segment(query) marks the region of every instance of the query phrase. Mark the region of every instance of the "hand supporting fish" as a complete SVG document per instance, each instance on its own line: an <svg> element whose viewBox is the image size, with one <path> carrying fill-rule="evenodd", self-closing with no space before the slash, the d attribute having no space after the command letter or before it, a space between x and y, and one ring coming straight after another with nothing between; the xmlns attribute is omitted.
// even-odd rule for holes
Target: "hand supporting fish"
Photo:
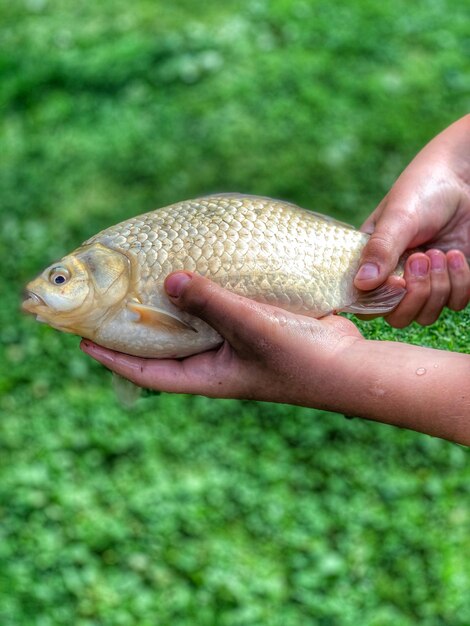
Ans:
<svg viewBox="0 0 470 626"><path fill-rule="evenodd" d="M397 279L368 292L361 292L353 284L360 263L361 253L369 237L346 224L285 202L262 197L234 194L221 194L182 202L130 219L105 230L86 241L79 248L44 270L40 276L27 285L27 295L22 308L57 329L90 339L103 346L135 356L167 358L188 356L216 347L222 340L219 334L201 319L181 311L171 303L164 291L164 279L173 271L185 269L205 276L234 293L293 312L317 318L339 311L370 315L383 315L393 310L405 293L404 282ZM396 274L404 272L402 259Z"/></svg>
<svg viewBox="0 0 470 626"><path fill-rule="evenodd" d="M151 359L132 356L106 349L87 340L81 342L82 350L114 372L140 386L160 391L195 394L221 398L239 398L301 405L379 421L450 439L470 446L470 393L466 392L470 371L470 356L397 342L366 340L351 321L341 316L331 315L319 320L294 314L235 295L199 275L186 272L175 272L166 279L165 286L169 298L180 310L189 312L215 328L225 340L221 347L181 359Z"/></svg>

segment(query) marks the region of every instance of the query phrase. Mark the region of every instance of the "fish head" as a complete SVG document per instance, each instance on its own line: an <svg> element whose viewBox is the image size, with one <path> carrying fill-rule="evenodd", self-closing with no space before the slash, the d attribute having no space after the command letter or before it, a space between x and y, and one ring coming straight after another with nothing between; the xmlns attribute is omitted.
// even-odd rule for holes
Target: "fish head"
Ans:
<svg viewBox="0 0 470 626"><path fill-rule="evenodd" d="M35 314L38 321L44 322L62 331L85 335L96 329L106 316L122 303L130 288L130 263L126 255L96 243L78 249L45 269L41 274L27 285L25 298L22 304L23 311Z"/></svg>

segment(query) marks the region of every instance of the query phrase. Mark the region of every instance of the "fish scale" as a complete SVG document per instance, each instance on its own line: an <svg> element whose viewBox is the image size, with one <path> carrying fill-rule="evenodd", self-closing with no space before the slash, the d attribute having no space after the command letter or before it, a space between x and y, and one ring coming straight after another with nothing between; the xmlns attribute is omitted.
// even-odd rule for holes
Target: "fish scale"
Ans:
<svg viewBox="0 0 470 626"><path fill-rule="evenodd" d="M221 195L176 204L133 218L103 231L86 241L88 245L98 242L113 248L125 251L136 258L141 270L139 280L147 297L154 301L156 291L161 291L164 279L172 270L183 269L197 272L242 295L271 303L278 301L295 311L320 316L351 303L355 293L351 278L355 273L366 236L353 229L331 221L320 220L316 214L284 202L255 197L229 197ZM337 272L343 270L342 279L330 276L332 268ZM211 229L213 238L207 239L207 234Z"/></svg>
<svg viewBox="0 0 470 626"><path fill-rule="evenodd" d="M71 314L71 302L66 302L66 312L47 309L32 298L26 310L39 309L41 319L62 330L79 333L108 347L140 356L183 356L204 350L220 343L221 337L201 320L179 310L168 300L164 290L164 280L169 273L183 269L204 275L235 293L298 313L319 317L337 311L384 313L393 309L404 294L404 290L379 289L364 296L354 288L353 282L368 235L340 222L282 201L262 197L234 194L220 194L181 202L132 218L104 230L89 239L79 248L62 260L69 284L61 287L63 298L73 291L74 274L66 268L77 263L82 283L76 282L75 294L83 291L83 276L88 273L92 291L82 298L84 303ZM53 270L49 269L27 288L46 303L48 298L58 299L58 292L51 293L51 284L44 285Z"/></svg>
<svg viewBox="0 0 470 626"><path fill-rule="evenodd" d="M288 203L260 197L219 195L180 203L133 218L103 231L86 241L88 245L98 242L113 248L125 251L136 258L141 270L139 278L141 289L152 302L159 302L165 276L178 268L195 271L244 296L271 303L278 302L294 311L320 316L350 304L356 294L352 284L366 235L344 225L322 219L315 214ZM343 272L339 281L338 272ZM336 275L331 277L332 269Z"/></svg>

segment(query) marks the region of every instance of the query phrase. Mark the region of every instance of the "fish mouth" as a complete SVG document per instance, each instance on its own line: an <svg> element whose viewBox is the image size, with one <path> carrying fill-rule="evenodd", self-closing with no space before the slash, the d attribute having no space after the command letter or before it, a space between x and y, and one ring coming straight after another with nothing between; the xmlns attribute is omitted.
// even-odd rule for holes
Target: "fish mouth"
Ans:
<svg viewBox="0 0 470 626"><path fill-rule="evenodd" d="M35 293L31 291L26 291L22 304L22 310L26 312L33 313L36 311L37 307L42 305L46 307L46 304L42 298Z"/></svg>

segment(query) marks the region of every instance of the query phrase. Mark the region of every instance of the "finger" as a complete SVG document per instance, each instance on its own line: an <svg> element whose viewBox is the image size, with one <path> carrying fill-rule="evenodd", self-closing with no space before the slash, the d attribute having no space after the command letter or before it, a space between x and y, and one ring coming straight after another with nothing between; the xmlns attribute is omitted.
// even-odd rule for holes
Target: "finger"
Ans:
<svg viewBox="0 0 470 626"><path fill-rule="evenodd" d="M165 289L172 302L180 308L204 320L216 330L236 348L242 348L254 341L259 341L261 337L267 337L275 331L280 315L279 310L268 305L263 305L235 294L198 275L187 272L176 272L168 276L165 282ZM287 319L291 315L287 312L283 317Z"/></svg>
<svg viewBox="0 0 470 626"><path fill-rule="evenodd" d="M360 227L361 232L369 234L373 233L376 227L376 225L386 205L388 198L389 194L387 194L382 200L377 207L369 216Z"/></svg>
<svg viewBox="0 0 470 626"><path fill-rule="evenodd" d="M140 386L145 387L154 387L152 373L157 373L160 382L163 386L161 389L170 387L182 378L182 362L177 360L169 359L162 359L154 363L153 360L129 355L105 348L88 340L83 340L80 344L80 349L87 354L111 370ZM148 367L152 362L153 368Z"/></svg>
<svg viewBox="0 0 470 626"><path fill-rule="evenodd" d="M429 325L434 323L438 318L448 301L451 289L450 279L447 269L446 255L442 251L433 249L427 251L426 254L430 261L430 272L431 288L429 297L415 320L422 325Z"/></svg>
<svg viewBox="0 0 470 626"><path fill-rule="evenodd" d="M219 349L188 357L184 360L168 359L151 359L132 356L107 349L88 340L81 340L80 349L106 367L141 387L175 393L187 393L205 395L213 397L236 397L240 379L235 366L235 358L228 344L224 344Z"/></svg>
<svg viewBox="0 0 470 626"><path fill-rule="evenodd" d="M465 257L461 251L455 250L451 250L446 254L451 286L451 292L448 304L449 308L455 311L463 310L467 305L470 298L470 269Z"/></svg>
<svg viewBox="0 0 470 626"><path fill-rule="evenodd" d="M374 231L371 236L362 253L360 267L356 275L355 282L356 287L363 290L369 290L376 287L385 281L388 276L396 267L400 256L404 252L415 235L416 225L413 213L387 206L380 214L377 220Z"/></svg>
<svg viewBox="0 0 470 626"><path fill-rule="evenodd" d="M390 325L396 328L402 328L410 324L419 314L429 297L431 290L430 267L430 258L423 253L415 253L409 257L406 263L404 276L406 283L407 293L397 308L389 315L386 318Z"/></svg>

